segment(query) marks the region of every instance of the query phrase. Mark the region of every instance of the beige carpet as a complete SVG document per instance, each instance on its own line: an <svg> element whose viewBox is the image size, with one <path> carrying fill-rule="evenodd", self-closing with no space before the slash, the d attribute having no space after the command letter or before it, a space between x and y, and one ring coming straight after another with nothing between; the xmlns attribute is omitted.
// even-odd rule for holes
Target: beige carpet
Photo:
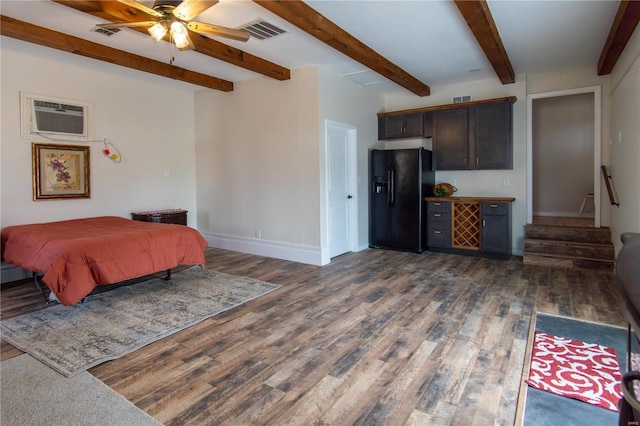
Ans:
<svg viewBox="0 0 640 426"><path fill-rule="evenodd" d="M161 424L87 372L83 372L72 377L66 377L48 367L27 354L24 354L0 363L0 425L6 426L45 425L51 426L116 425L141 426L156 426Z"/></svg>
<svg viewBox="0 0 640 426"><path fill-rule="evenodd" d="M186 328L212 316L240 305L276 289L281 286L248 278L225 274L197 267L174 273L171 280L155 279L89 296L84 302L70 307L59 305L18 317L3 321L0 326L3 339L64 375L71 376L106 361L119 358L141 347Z"/></svg>

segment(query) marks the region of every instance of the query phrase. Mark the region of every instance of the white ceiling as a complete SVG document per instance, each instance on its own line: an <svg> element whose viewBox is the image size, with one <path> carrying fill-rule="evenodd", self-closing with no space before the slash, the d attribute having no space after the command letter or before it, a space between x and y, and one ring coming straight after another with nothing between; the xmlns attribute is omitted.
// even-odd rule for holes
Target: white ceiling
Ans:
<svg viewBox="0 0 640 426"><path fill-rule="evenodd" d="M305 2L358 39L430 87L497 77L454 3L441 0L309 0ZM618 0L553 1L535 0L488 0L488 4L515 73L534 73L581 67L592 67L595 75L597 63L619 4ZM205 11L194 20L235 28L257 19L263 19L287 30L285 34L263 41L252 38L245 43L219 38L222 42L292 70L316 64L321 65L356 82L385 92L404 89L330 47L249 0L221 0L218 4ZM157 43L151 37L130 29L125 29L109 37L92 31L96 24L105 21L47 0L0 0L0 14L164 62L169 62L172 53L175 59L174 65L234 82L257 77L255 73L192 51L176 51L166 42ZM154 1L141 1L151 7Z"/></svg>

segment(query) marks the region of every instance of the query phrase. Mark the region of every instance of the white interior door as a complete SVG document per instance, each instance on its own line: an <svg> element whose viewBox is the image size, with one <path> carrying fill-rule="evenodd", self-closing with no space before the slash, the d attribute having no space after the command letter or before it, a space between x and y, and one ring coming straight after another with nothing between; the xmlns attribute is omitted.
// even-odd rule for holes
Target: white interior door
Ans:
<svg viewBox="0 0 640 426"><path fill-rule="evenodd" d="M326 130L328 171L329 249L331 258L353 250L354 244L354 223L356 201L355 186L352 182L355 165L355 129L337 123L327 122Z"/></svg>

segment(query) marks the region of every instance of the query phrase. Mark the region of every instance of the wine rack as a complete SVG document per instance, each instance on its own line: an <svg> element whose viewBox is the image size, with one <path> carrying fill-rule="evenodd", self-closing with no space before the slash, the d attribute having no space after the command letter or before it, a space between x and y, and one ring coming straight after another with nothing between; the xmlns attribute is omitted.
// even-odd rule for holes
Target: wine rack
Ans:
<svg viewBox="0 0 640 426"><path fill-rule="evenodd" d="M475 201L457 201L452 203L452 226L451 247L469 250L480 250L481 246L480 211L480 203Z"/></svg>

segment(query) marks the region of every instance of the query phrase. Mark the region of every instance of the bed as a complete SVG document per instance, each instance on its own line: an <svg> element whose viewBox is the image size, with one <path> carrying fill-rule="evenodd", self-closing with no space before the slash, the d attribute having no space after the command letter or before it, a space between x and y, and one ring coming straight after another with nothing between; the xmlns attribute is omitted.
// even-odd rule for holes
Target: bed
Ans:
<svg viewBox="0 0 640 426"><path fill-rule="evenodd" d="M205 264L204 250L208 244L197 230L183 225L144 222L111 216L98 217L43 223L10 226L3 229L1 235L3 261L42 275L42 280L61 303L68 306L75 304L91 293L96 286L116 283L171 269L181 264Z"/></svg>

